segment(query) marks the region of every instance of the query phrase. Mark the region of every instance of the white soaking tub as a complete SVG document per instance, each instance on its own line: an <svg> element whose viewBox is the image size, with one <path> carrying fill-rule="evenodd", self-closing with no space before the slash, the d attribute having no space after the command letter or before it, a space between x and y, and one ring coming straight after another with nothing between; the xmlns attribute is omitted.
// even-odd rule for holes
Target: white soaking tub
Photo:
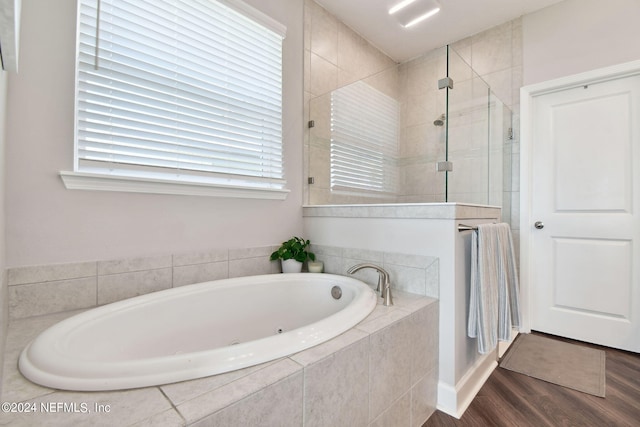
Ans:
<svg viewBox="0 0 640 427"><path fill-rule="evenodd" d="M368 285L356 279L336 275L303 273L299 274L276 274L219 280L165 290L98 307L64 320L44 331L22 351L19 361L19 369L26 378L38 384L57 389L90 391L135 388L188 380L235 370L283 357L324 342L346 331L368 316L376 304L376 295ZM332 288L338 286L342 294L338 300L332 296Z"/></svg>

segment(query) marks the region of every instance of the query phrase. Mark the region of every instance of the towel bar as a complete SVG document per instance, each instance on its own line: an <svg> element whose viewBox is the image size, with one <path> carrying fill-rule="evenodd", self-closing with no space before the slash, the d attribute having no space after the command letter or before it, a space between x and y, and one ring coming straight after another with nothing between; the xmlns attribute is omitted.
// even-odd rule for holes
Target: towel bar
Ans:
<svg viewBox="0 0 640 427"><path fill-rule="evenodd" d="M458 227L458 231L460 232L464 231L477 230L478 228L477 226L473 226L464 224L459 224Z"/></svg>
<svg viewBox="0 0 640 427"><path fill-rule="evenodd" d="M458 226L458 230L459 232L466 231L474 230L478 230L478 226L477 225L475 226L463 224L459 224Z"/></svg>

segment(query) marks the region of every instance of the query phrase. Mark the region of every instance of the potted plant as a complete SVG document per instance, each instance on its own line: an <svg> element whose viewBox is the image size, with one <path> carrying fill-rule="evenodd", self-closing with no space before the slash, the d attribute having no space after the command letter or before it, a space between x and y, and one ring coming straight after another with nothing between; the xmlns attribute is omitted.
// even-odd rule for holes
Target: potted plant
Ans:
<svg viewBox="0 0 640 427"><path fill-rule="evenodd" d="M287 241L283 242L279 248L271 254L270 258L272 261L280 259L281 261L283 273L301 272L303 262L307 261L308 259L314 261L316 255L306 249L310 244L310 240L305 240L299 237L293 237Z"/></svg>

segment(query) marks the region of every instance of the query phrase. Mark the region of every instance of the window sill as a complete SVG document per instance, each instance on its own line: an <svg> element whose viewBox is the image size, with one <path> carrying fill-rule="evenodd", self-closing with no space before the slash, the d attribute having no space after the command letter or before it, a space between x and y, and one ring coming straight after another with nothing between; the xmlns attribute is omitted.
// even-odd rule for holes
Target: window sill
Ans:
<svg viewBox="0 0 640 427"><path fill-rule="evenodd" d="M273 188L263 188L183 181L132 176L98 174L94 173L61 171L60 175L66 189L81 190L114 191L125 192L179 195L239 198L265 199L272 200L285 200L290 190Z"/></svg>

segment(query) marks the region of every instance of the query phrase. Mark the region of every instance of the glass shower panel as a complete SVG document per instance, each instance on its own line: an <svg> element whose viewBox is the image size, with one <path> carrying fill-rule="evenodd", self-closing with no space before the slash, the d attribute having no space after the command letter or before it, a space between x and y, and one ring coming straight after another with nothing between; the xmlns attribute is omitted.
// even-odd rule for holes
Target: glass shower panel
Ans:
<svg viewBox="0 0 640 427"><path fill-rule="evenodd" d="M489 174L488 197L487 204L495 206L500 206L504 208L504 189L510 187L510 157L505 155L506 150L509 146L511 127L511 110L491 91L489 97Z"/></svg>
<svg viewBox="0 0 640 427"><path fill-rule="evenodd" d="M491 198L497 198L494 193L501 192L502 178L502 145L496 143L499 137L491 135L496 131L492 125L500 122L497 117L502 117L497 98L492 95L489 87L460 56L455 50L449 48L449 62L448 75L453 81L453 88L447 89L447 152L445 157L451 170L446 172L445 194L447 202L459 202L483 204L489 204Z"/></svg>
<svg viewBox="0 0 640 427"><path fill-rule="evenodd" d="M395 203L401 190L398 160L400 151L401 117L402 104L399 98L398 66L393 66L366 78L340 84L323 94L310 98L308 106L309 116L308 128L305 137L308 204L330 204Z"/></svg>
<svg viewBox="0 0 640 427"><path fill-rule="evenodd" d="M445 155L446 114L446 91L438 89L438 80L447 74L446 46L402 64L399 69L401 113L400 152L398 163L400 178L398 201L408 203L445 202L444 184L446 175L436 172L436 162Z"/></svg>
<svg viewBox="0 0 640 427"><path fill-rule="evenodd" d="M308 189L308 203L312 205L319 205L336 203L330 196L330 152L331 130L331 118L330 93L312 98L309 102L309 116L311 119L308 123L308 128L306 145L308 162L307 167L307 174L309 182Z"/></svg>
<svg viewBox="0 0 640 427"><path fill-rule="evenodd" d="M310 205L342 204L458 202L504 206L503 200L510 202L510 197L504 197L503 190L511 187L504 182L510 175L509 156L503 156L511 123L511 112L491 91L489 87L453 48L444 47L407 62L387 68L363 79L340 82L313 95L308 91L307 115L308 124L305 134L305 169L307 181L305 198ZM439 81L450 76L453 88L439 88L447 83Z"/></svg>

